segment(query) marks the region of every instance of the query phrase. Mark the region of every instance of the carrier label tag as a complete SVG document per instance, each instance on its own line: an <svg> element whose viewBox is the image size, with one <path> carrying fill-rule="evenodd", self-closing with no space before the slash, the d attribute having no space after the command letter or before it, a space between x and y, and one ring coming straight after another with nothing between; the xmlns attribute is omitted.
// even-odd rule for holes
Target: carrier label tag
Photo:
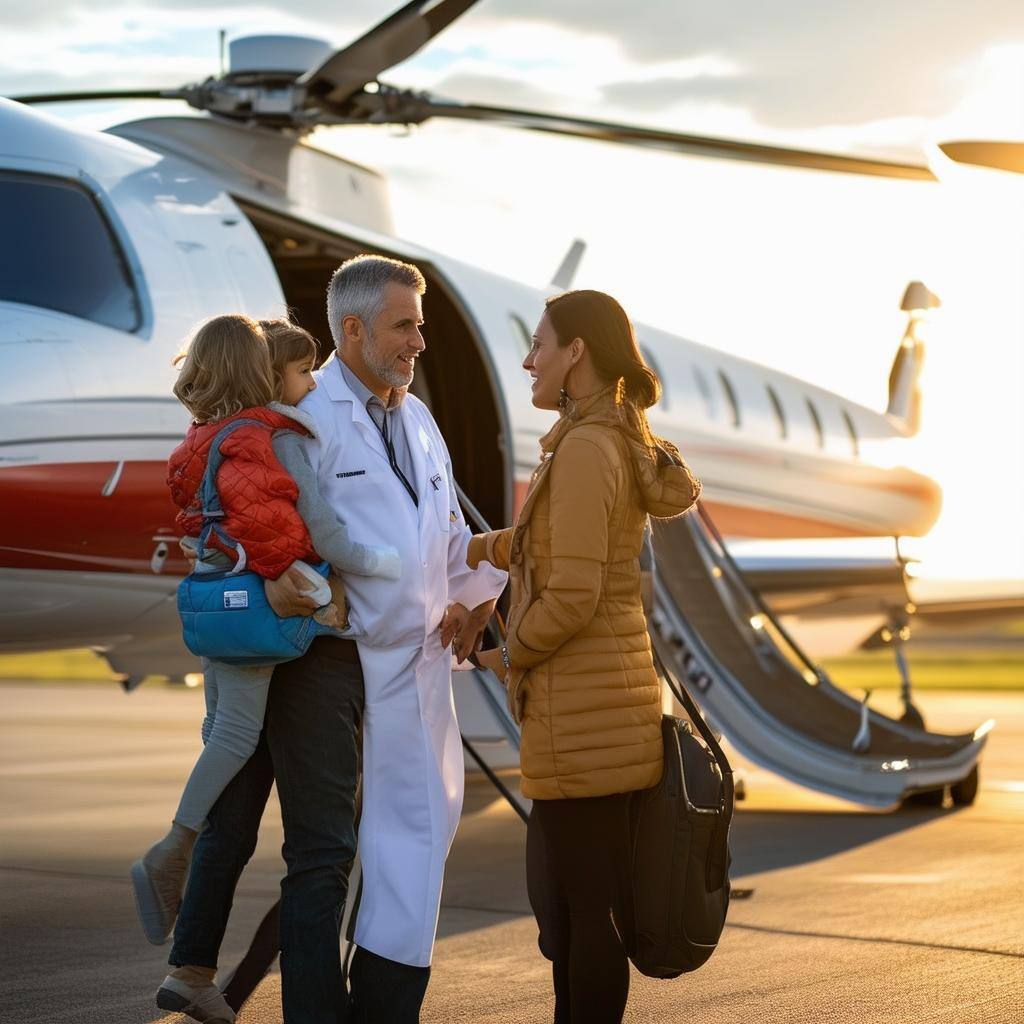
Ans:
<svg viewBox="0 0 1024 1024"><path fill-rule="evenodd" d="M225 609L240 609L248 607L248 592L244 590L238 591L225 591L223 595L224 605Z"/></svg>

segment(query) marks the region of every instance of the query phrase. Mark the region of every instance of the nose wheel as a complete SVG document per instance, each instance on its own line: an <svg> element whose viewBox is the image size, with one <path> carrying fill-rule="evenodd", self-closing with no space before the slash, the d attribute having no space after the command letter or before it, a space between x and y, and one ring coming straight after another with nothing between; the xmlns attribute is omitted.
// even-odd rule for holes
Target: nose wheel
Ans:
<svg viewBox="0 0 1024 1024"><path fill-rule="evenodd" d="M952 807L965 807L974 804L979 788L979 766L975 764L968 775L958 782L946 787L912 793L903 800L901 806L906 809L937 809L946 806L946 796L948 791Z"/></svg>
<svg viewBox="0 0 1024 1024"><path fill-rule="evenodd" d="M974 803L979 787L979 768L976 763L971 771L964 779L950 787L952 801L955 806L968 806Z"/></svg>

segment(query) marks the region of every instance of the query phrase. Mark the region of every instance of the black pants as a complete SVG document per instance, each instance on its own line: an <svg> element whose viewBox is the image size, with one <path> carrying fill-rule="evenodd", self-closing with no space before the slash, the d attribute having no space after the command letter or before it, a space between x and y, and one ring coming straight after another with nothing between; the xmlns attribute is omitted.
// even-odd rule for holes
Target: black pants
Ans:
<svg viewBox="0 0 1024 1024"><path fill-rule="evenodd" d="M624 928L630 928L629 827L630 793L594 798L534 801L527 835L527 881L530 901L540 929L539 943L542 954L552 961L555 996L555 1024L618 1024L622 1018L630 988L628 959L611 914Z"/></svg>
<svg viewBox="0 0 1024 1024"><path fill-rule="evenodd" d="M364 701L362 671L337 639L318 637L303 657L276 667L270 688L263 732L257 749L217 801L198 840L169 959L171 964L215 967L238 880L256 845L260 821L275 777L282 811L287 876L282 880L280 931L283 1011L286 1024L340 1024L348 1019L348 997L342 981L338 933L348 891L348 876L356 849L355 796L360 767L360 732ZM388 977L387 991L404 1013L387 1019L416 1021L405 1012L409 999L409 979L400 970ZM414 985L412 995L417 1013L424 993Z"/></svg>
<svg viewBox="0 0 1024 1024"><path fill-rule="evenodd" d="M430 967L421 967L402 964L382 957L362 948L357 948L352 959L350 971L351 993L349 1023L354 1024L417 1024L430 975Z"/></svg>

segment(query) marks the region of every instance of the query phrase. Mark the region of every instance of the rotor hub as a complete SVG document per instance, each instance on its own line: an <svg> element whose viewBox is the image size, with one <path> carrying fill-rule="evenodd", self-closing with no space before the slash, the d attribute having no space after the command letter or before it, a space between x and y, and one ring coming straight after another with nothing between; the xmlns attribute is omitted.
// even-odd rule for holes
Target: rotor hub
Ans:
<svg viewBox="0 0 1024 1024"><path fill-rule="evenodd" d="M333 53L334 48L325 40L314 37L290 35L256 35L239 37L230 41L227 77L232 79L238 77L254 81L265 77L274 80L293 80L312 68L319 66Z"/></svg>

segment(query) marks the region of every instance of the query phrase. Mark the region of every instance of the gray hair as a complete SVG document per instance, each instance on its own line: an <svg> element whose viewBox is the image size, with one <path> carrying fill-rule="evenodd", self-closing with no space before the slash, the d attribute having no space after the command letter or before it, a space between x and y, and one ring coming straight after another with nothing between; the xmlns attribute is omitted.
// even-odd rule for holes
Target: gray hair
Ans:
<svg viewBox="0 0 1024 1024"><path fill-rule="evenodd" d="M327 310L328 322L336 349L340 348L343 337L342 320L348 316L357 316L368 331L383 308L386 286L391 282L414 288L420 296L426 291L426 282L418 267L385 256L362 254L343 262L333 274L327 289Z"/></svg>

